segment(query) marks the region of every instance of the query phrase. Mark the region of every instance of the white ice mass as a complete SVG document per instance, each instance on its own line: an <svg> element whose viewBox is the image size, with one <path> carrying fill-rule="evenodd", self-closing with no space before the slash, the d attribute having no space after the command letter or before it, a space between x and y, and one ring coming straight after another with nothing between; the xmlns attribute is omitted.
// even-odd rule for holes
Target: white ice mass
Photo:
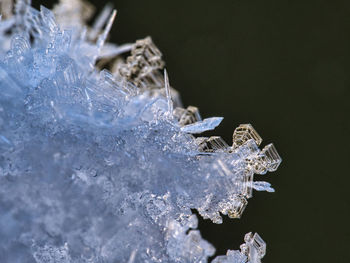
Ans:
<svg viewBox="0 0 350 263"><path fill-rule="evenodd" d="M107 36L117 13L108 5L90 28L86 23L94 11L92 5L78 0L63 0L51 11L42 6L39 11L31 7L30 0L19 0L13 5L12 1L2 0L0 4L2 15L0 23L0 263L46 263L91 262L95 263L136 262L206 262L216 249L202 237L197 227L197 217L190 211L195 208L202 217L217 223L222 223L221 213L235 219L240 217L253 190L274 191L268 182L253 182L253 175L276 170L282 160L271 143L260 151L261 138L250 124L242 124L235 130L231 147L220 136L198 137L201 132L214 129L223 119L218 117L202 119L196 107L183 108L178 92L170 86L161 53L149 37L132 44L118 46L107 42ZM227 255L215 257L214 263L258 263L265 254L266 244L258 234L247 233L240 250L228 250ZM119 57L123 52L125 59Z"/></svg>

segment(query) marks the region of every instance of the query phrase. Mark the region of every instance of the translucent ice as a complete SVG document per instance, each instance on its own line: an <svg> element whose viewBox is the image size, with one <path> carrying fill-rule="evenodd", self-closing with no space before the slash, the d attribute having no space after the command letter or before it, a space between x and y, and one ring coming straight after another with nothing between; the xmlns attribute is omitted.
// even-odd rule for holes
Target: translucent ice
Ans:
<svg viewBox="0 0 350 263"><path fill-rule="evenodd" d="M282 160L271 143L261 151L258 147L262 140L251 125L240 125L233 134L233 144L229 145L219 136L195 138L195 134L214 129L222 120L221 116L202 120L197 107L183 108L177 91L170 86L161 53L149 37L121 47L107 42L107 36L116 13L108 6L91 28L85 24L94 11L92 6L79 0L61 1L54 9L54 13L44 7L37 11L29 5L30 1L18 0L15 6L15 14L11 12L12 1L1 1L3 17L0 23L0 241L0 262L46 262L64 263L69 262L204 262L215 253L215 248L202 238L197 226L197 218L190 209L196 209L202 217L221 224L223 214L233 218L240 218L254 189L273 191L269 183L252 181L254 175L276 170ZM265 253L266 245L259 235L248 233L240 251L228 251L226 256L218 256L213 262L242 263L258 263ZM125 52L131 52L126 60L116 56ZM102 67L111 64L111 71Z"/></svg>
<svg viewBox="0 0 350 263"><path fill-rule="evenodd" d="M198 121L192 124L189 124L181 128L182 131L188 133L196 134L215 129L221 122L224 119L221 117L214 117L210 118L207 118L201 121Z"/></svg>

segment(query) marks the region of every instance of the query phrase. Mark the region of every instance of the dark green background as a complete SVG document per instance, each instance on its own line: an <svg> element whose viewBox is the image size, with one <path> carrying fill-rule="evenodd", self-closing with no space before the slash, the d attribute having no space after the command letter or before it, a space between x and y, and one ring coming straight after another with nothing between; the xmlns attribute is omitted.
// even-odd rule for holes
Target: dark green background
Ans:
<svg viewBox="0 0 350 263"><path fill-rule="evenodd" d="M153 0L117 0L114 5L119 11L112 32L112 41L119 43L132 42L149 34L163 52L172 86L181 92L184 104L198 106L203 117L224 116L223 124L214 132L230 142L234 128L241 123L252 123L267 144L273 141L284 160L278 171L264 176L255 176L259 180L268 180L277 189L275 194L255 192L241 220L225 220L223 225L215 225L205 221L199 222L202 235L216 246L219 254L223 254L228 248L236 249L243 241L244 232L258 231L269 246L264 262L350 262L349 199L349 134L350 128L348 120L349 107L350 65L350 1L335 1L310 0L298 1L276 0L189 0L185 1ZM105 1L92 1L101 9ZM40 1L49 7L52 1Z"/></svg>

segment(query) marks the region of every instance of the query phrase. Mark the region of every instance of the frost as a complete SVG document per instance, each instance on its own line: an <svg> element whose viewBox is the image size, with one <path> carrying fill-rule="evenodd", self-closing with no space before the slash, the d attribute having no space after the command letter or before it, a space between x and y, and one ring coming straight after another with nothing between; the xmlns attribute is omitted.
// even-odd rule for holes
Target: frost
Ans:
<svg viewBox="0 0 350 263"><path fill-rule="evenodd" d="M37 11L29 5L29 1L19 0L15 5L15 14L10 13L12 1L1 1L3 16L0 25L0 262L206 262L215 252L215 248L202 238L197 227L197 219L190 209L196 209L202 217L221 224L223 214L233 218L240 218L254 189L272 191L270 184L262 181L253 182L253 175L276 170L282 160L271 143L260 151L261 139L251 125L241 125L234 132L231 146L218 136L198 137L194 135L215 128L222 120L221 116L202 119L197 108L192 106L183 109L178 92L170 84L161 53L149 37L130 44L119 46L107 42L108 33L117 14L108 5L91 28L85 24L93 12L93 6L77 0L62 1L54 9L54 13L44 7ZM212 262L243 263L258 263L265 253L266 245L259 235L248 233L240 250L228 251L226 256L219 256ZM125 61L117 55L126 52L130 53ZM103 69L106 64L111 65L110 70Z"/></svg>

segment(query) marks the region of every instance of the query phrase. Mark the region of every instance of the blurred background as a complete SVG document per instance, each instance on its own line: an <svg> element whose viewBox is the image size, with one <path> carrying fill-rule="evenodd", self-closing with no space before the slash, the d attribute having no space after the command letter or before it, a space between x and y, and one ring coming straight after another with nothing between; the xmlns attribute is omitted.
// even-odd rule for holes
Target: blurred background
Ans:
<svg viewBox="0 0 350 263"><path fill-rule="evenodd" d="M254 178L271 182L276 190L276 194L255 192L241 220L229 220L226 216L222 225L216 225L201 219L199 227L204 237L216 246L218 254L224 254L227 249L238 249L243 240L244 234L250 231L258 232L267 243L267 254L262 262L350 262L349 195L349 139L350 37L350 1L305 0L301 1L275 0L227 0L215 1L207 0L175 1L153 0L142 1L130 0L112 1L118 13L111 35L111 41L119 44L132 42L150 35L163 53L172 86L180 91L185 106L192 105L199 107L202 117L225 116L224 122L212 134L222 136L228 143L232 143L232 132L240 123L251 123L263 138L265 144L273 142L284 160L277 172ZM108 1L90 0L100 11ZM50 8L55 1L33 1L37 8L41 3Z"/></svg>

